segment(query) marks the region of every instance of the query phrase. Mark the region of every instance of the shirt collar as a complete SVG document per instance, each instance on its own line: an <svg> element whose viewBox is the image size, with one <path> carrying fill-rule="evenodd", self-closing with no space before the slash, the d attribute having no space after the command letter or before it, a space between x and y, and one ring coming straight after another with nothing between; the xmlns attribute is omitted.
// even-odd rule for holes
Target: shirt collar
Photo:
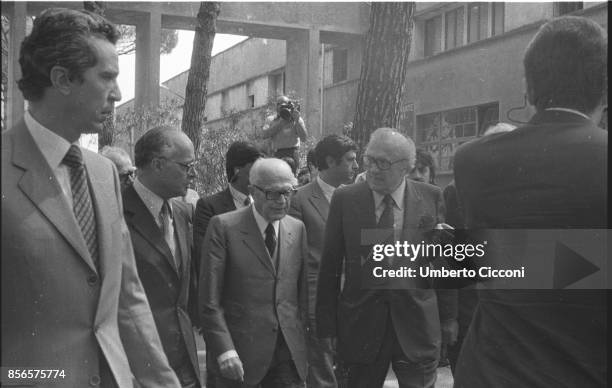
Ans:
<svg viewBox="0 0 612 388"><path fill-rule="evenodd" d="M233 187L232 184L229 184L229 189L231 194L235 201L236 201L241 204L243 204L247 196L238 190Z"/></svg>
<svg viewBox="0 0 612 388"><path fill-rule="evenodd" d="M251 205L255 219L256 222L261 235L263 236L267 227L269 223L263 216L259 214L259 213L254 205ZM278 237L279 229L279 224L280 222L281 221L277 220L272 222L272 224L274 228L276 236Z"/></svg>
<svg viewBox="0 0 612 388"><path fill-rule="evenodd" d="M319 174L316 178L316 181L326 197L326 198L330 199L333 193L336 188L334 186L330 185L323 180Z"/></svg>
<svg viewBox="0 0 612 388"><path fill-rule="evenodd" d="M71 145L67 140L45 127L33 118L29 111L26 111L24 115L24 120L25 124L33 138L36 145L37 145L50 167L54 169L58 167L62 162Z"/></svg>
<svg viewBox="0 0 612 388"><path fill-rule="evenodd" d="M160 212L164 202L164 200L145 186L137 177L133 184L135 190L142 200L147 208L150 212L156 221L158 222ZM171 203L172 202L168 201L171 211L172 209Z"/></svg>
<svg viewBox="0 0 612 388"><path fill-rule="evenodd" d="M404 196L406 185L406 181L407 180L403 179L399 186L390 194L393 199L396 207L402 210L404 205ZM382 203L385 196L384 194L381 194L373 190L374 199L375 203L375 209L377 209Z"/></svg>
<svg viewBox="0 0 612 388"><path fill-rule="evenodd" d="M587 115L577 110L572 109L568 108L556 107L549 107L551 108L546 108L545 111L560 111L572 113L583 117L587 119L587 120L591 120L591 118Z"/></svg>

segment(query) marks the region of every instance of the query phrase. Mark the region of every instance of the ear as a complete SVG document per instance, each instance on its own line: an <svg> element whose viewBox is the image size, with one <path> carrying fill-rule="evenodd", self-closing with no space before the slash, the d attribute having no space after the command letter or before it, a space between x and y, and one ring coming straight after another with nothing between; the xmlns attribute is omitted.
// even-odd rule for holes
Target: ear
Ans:
<svg viewBox="0 0 612 388"><path fill-rule="evenodd" d="M154 170L158 171L162 169L162 159L160 158L153 158L151 162L151 166Z"/></svg>
<svg viewBox="0 0 612 388"><path fill-rule="evenodd" d="M326 163L328 167L335 167L337 164L335 159L331 156L326 156L325 159Z"/></svg>
<svg viewBox="0 0 612 388"><path fill-rule="evenodd" d="M73 83L70 79L68 69L62 66L57 65L52 67L49 75L52 86L62 94L65 95L69 95L71 92Z"/></svg>

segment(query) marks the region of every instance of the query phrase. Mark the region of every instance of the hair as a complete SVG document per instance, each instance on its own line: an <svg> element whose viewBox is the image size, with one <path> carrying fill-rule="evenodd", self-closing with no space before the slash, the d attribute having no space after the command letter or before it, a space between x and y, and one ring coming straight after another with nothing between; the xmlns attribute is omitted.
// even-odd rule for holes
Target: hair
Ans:
<svg viewBox="0 0 612 388"><path fill-rule="evenodd" d="M435 184L436 168L436 164L434 159L431 153L422 148L416 148L416 158L415 167L421 166L429 168L430 178L430 182L426 182L428 183Z"/></svg>
<svg viewBox="0 0 612 388"><path fill-rule="evenodd" d="M593 112L607 95L607 37L604 29L595 22L582 17L567 16L551 20L542 26L528 45L523 61L529 101L539 111L552 107L561 107L574 109L586 113Z"/></svg>
<svg viewBox="0 0 612 388"><path fill-rule="evenodd" d="M66 68L71 80L82 81L85 70L98 64L96 53L91 46L91 38L104 39L115 45L119 37L119 33L114 25L101 16L87 11L81 11L62 8L52 8L44 11L34 20L32 31L24 40L21 45L19 61L21 67L22 77L18 82L18 86L27 101L38 101L43 97L45 89L51 86L50 73L53 66L62 66Z"/></svg>
<svg viewBox="0 0 612 388"><path fill-rule="evenodd" d="M290 167L284 160L276 158L259 158L254 162L249 175L249 180L252 185L263 185L265 181L281 179L289 179L292 185L297 185L297 180Z"/></svg>
<svg viewBox="0 0 612 388"><path fill-rule="evenodd" d="M332 157L338 164L344 154L350 151L357 151L357 146L349 137L342 135L332 134L325 137L317 143L314 150L317 168L320 170L325 170L329 167L326 160L327 157Z"/></svg>
<svg viewBox="0 0 612 388"><path fill-rule="evenodd" d="M173 148L173 143L170 134L178 132L176 128L168 126L160 126L151 129L144 133L136 142L134 151L135 157L135 165L139 170L150 164L153 159L162 155L167 150Z"/></svg>
<svg viewBox="0 0 612 388"><path fill-rule="evenodd" d="M376 142L387 143L387 145L393 145L397 150L401 152L406 159L408 159L410 168L411 168L415 165L416 155L415 145L412 139L399 132L399 131L393 128L382 127L377 129L370 134L370 138L366 150L372 143Z"/></svg>
<svg viewBox="0 0 612 388"><path fill-rule="evenodd" d="M503 122L499 122L499 123L492 125L491 125L484 131L483 136L485 136L500 133L508 132L512 131L517 128L515 125Z"/></svg>
<svg viewBox="0 0 612 388"><path fill-rule="evenodd" d="M262 152L252 143L244 141L236 141L230 145L226 153L226 165L225 163L227 178L230 183L234 176L234 168L238 167L242 167L250 163L252 163L259 158L264 156Z"/></svg>
<svg viewBox="0 0 612 388"><path fill-rule="evenodd" d="M100 154L114 162L116 164L120 163L121 159L125 160L125 159L129 160L131 165L131 160L130 156L124 149L117 147L107 145L100 150Z"/></svg>

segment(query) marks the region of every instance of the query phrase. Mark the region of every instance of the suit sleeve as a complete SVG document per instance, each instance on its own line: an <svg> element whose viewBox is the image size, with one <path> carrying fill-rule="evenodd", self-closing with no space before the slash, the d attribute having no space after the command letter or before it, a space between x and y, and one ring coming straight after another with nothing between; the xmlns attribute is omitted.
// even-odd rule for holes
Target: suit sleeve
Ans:
<svg viewBox="0 0 612 388"><path fill-rule="evenodd" d="M170 367L161 343L149 304L138 274L130 234L127 226L122 216L120 224L121 232L122 275L118 311L118 324L120 335L133 375L140 385L144 387L181 387L175 373ZM120 194L118 178L114 170L117 198L120 214L123 214L122 202Z"/></svg>
<svg viewBox="0 0 612 388"><path fill-rule="evenodd" d="M332 196L326 227L319 274L317 284L315 316L316 320L317 335L321 338L335 337L337 334L337 312L338 296L340 292L342 265L345 256L342 221L342 197L341 193L337 192Z"/></svg>
<svg viewBox="0 0 612 388"><path fill-rule="evenodd" d="M211 221L205 236L201 256L201 264L199 296L200 304L200 319L203 329L204 339L214 359L229 350L235 349L224 315L224 311L221 305L221 300L223 293L227 254L225 232L225 228L220 221L220 217L213 217Z"/></svg>

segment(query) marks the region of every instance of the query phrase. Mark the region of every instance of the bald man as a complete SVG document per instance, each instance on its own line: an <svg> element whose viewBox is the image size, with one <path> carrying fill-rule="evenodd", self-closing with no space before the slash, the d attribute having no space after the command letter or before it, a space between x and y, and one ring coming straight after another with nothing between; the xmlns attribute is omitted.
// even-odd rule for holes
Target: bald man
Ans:
<svg viewBox="0 0 612 388"><path fill-rule="evenodd" d="M189 293L191 279L192 223L192 207L180 199L187 191L188 186L195 177L195 161L194 148L189 138L177 128L162 126L147 131L135 144L135 161L139 172L134 184L123 192L124 215L131 235L139 275L148 298L164 350L171 366L178 376L182 387L197 388L201 386L197 352L191 320L188 313Z"/></svg>
<svg viewBox="0 0 612 388"><path fill-rule="evenodd" d="M216 361L214 373L217 377L217 387L250 387L273 388L302 387L307 373L305 334L305 321L307 314L307 290L304 266L307 258L307 241L304 223L287 215L296 180L287 163L274 157L255 161L249 175L249 190L254 202L250 206L213 217L210 222L205 237L202 251L200 281L201 320L207 347Z"/></svg>
<svg viewBox="0 0 612 388"><path fill-rule="evenodd" d="M456 338L456 291L437 292L421 279L373 279L372 272L373 262L371 253L374 244L402 241L418 243L426 239L423 234L443 222L443 200L441 190L435 186L410 180L406 176L415 165L415 146L411 139L390 128L380 128L373 132L364 155L363 163L366 170L366 181L336 189L332 197L327 220L316 295L316 333L322 338L337 338L337 356L348 379L346 386L353 388L382 388L390 363L402 388L434 388L441 342L453 342ZM375 240L373 229L386 234L384 240L368 241L363 239ZM341 275L344 266L344 285L341 292Z"/></svg>
<svg viewBox="0 0 612 388"><path fill-rule="evenodd" d="M274 152L274 156L278 158L289 157L293 158L295 165L293 171L294 175L299 168L299 153L300 141L306 141L307 135L306 127L298 109L289 109L288 106L295 106L295 103L285 96L280 96L277 100L277 114L268 116L262 130L264 138L270 138L272 143L272 148Z"/></svg>

